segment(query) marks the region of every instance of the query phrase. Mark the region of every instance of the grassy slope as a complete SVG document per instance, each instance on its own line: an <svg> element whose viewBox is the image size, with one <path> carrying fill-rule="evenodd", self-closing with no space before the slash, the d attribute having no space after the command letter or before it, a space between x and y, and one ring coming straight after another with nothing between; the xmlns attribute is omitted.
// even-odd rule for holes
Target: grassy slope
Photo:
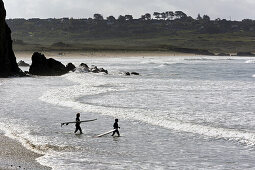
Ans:
<svg viewBox="0 0 255 170"><path fill-rule="evenodd" d="M28 36L27 33L15 32L13 34L14 39L21 39L29 44L41 44L39 45L14 45L15 50L31 50L31 51L44 49L45 50L123 50L164 51L168 49L167 47L179 47L197 49L203 49L208 50L215 53L225 52L226 53L235 53L239 51L255 51L255 33L251 32L223 33L225 34L200 34L190 31L180 31L173 33L166 33L134 35L127 36L113 37L95 37L91 38L91 32L84 32L79 34L75 33L59 32L54 31L50 32L35 32ZM69 47L54 47L50 44L61 41L71 45Z"/></svg>

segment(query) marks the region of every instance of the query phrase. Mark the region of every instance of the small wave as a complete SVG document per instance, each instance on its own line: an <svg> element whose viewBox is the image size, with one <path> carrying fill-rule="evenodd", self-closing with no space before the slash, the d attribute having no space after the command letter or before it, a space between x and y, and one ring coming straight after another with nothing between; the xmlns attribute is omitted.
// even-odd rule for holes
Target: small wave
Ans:
<svg viewBox="0 0 255 170"><path fill-rule="evenodd" d="M251 77L255 78L255 74Z"/></svg>
<svg viewBox="0 0 255 170"><path fill-rule="evenodd" d="M60 146L52 145L47 143L43 143L44 139L44 137L42 137L31 135L29 130L24 126L21 127L21 126L15 123L12 123L6 120L1 122L8 122L8 124L2 123L0 123L0 128L4 133L4 135L19 142L27 149L33 152L44 155L50 152L71 151L76 151L81 149L76 147L70 146Z"/></svg>
<svg viewBox="0 0 255 170"><path fill-rule="evenodd" d="M165 63L158 65L160 66L154 67L156 68L160 68L169 66L174 65L186 65L186 63L182 63L179 62L175 63Z"/></svg>
<svg viewBox="0 0 255 170"><path fill-rule="evenodd" d="M162 64L160 64L160 65L156 67L158 68L165 67L170 65L172 64L166 63Z"/></svg>
<svg viewBox="0 0 255 170"><path fill-rule="evenodd" d="M183 60L190 61L213 61L213 59L203 58L191 58L189 59L185 59Z"/></svg>
<svg viewBox="0 0 255 170"><path fill-rule="evenodd" d="M143 64L158 64L156 62L148 61L143 61L139 63Z"/></svg>
<svg viewBox="0 0 255 170"><path fill-rule="evenodd" d="M255 60L248 60L244 62L249 64L251 64L249 63L254 64L255 62Z"/></svg>
<svg viewBox="0 0 255 170"><path fill-rule="evenodd" d="M54 151L59 152L63 151L68 152L80 150L81 149L71 146L58 146L49 144L37 145L34 144L30 141L26 139L24 139L26 142L26 146L28 146L34 150L44 153L46 153L50 151L50 152Z"/></svg>

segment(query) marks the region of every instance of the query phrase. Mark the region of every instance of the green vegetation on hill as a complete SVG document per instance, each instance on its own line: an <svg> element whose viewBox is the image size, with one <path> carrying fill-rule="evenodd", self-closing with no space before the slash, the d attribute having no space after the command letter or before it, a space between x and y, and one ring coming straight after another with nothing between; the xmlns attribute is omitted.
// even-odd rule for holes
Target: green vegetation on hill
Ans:
<svg viewBox="0 0 255 170"><path fill-rule="evenodd" d="M10 26L13 32L12 36L15 41L15 50L38 50L42 49L47 50L122 50L145 51L187 51L197 50L203 53L207 50L214 53L235 53L241 51L255 52L255 21L246 19L242 21L230 21L223 19L210 20L210 16L204 15L202 18L199 14L195 20L181 11L161 13L154 12L154 20L150 14L143 15L138 19L134 19L131 15L119 16L118 20L112 16L108 16L105 20L101 14L95 14L94 18L82 19L65 18L57 19L11 19L7 20L8 25Z"/></svg>

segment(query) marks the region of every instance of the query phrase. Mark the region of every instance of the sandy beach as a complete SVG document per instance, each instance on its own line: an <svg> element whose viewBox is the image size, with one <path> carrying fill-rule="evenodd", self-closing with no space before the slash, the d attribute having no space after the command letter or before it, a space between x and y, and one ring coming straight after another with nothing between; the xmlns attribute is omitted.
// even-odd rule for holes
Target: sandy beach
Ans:
<svg viewBox="0 0 255 170"><path fill-rule="evenodd" d="M0 150L0 168L1 170L12 169L34 169L47 170L51 169L51 168L40 165L35 159L43 155L40 155L28 150L19 143L16 141L7 137L2 134L0 134L0 141L1 145Z"/></svg>
<svg viewBox="0 0 255 170"><path fill-rule="evenodd" d="M86 58L94 58L92 57L101 58L108 57L112 58L127 57L144 57L161 56L159 57L168 56L198 56L200 55L185 53L174 52L168 51L170 52L152 51L139 51L135 52L115 51L103 51L95 52L87 51L89 52L80 51L82 52L76 51L69 51L65 52L55 51L44 51L40 53L43 53L47 58L51 57L58 58L81 58L79 57ZM31 51L16 51L15 54L17 58L29 58L32 56L33 52Z"/></svg>

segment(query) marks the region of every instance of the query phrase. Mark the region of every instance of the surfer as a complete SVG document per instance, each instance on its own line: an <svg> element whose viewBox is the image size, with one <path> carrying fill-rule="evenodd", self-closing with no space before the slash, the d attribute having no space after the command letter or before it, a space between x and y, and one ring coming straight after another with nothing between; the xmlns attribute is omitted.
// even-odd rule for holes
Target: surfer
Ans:
<svg viewBox="0 0 255 170"><path fill-rule="evenodd" d="M76 128L74 133L76 133L79 129L80 133L81 134L82 134L82 130L80 126L80 122L81 124L80 119L80 113L77 113L76 116L76 125L75 123Z"/></svg>
<svg viewBox="0 0 255 170"><path fill-rule="evenodd" d="M113 137L115 133L117 133L119 137L120 135L118 130L120 127L118 125L118 119L115 119L115 123L113 124L114 130L112 135Z"/></svg>

